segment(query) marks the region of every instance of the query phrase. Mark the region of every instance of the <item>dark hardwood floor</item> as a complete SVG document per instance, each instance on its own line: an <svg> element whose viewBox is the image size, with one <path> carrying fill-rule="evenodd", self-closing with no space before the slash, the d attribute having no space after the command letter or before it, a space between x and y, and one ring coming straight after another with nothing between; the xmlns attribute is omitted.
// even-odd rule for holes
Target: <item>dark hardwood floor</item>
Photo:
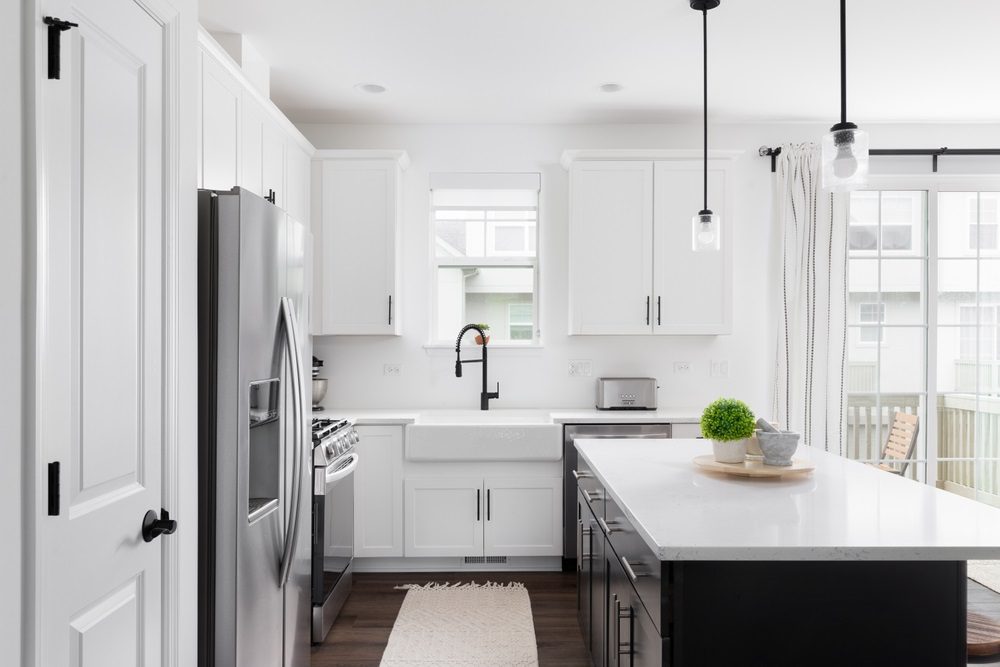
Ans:
<svg viewBox="0 0 1000 667"><path fill-rule="evenodd" d="M540 667L589 667L589 659L576 619L575 573L500 573L463 573L376 574L355 574L353 590L324 644L313 647L311 667L377 667L406 592L393 587L407 583L489 581L507 582L520 581L526 585L532 605ZM968 580L968 608L1000 621L1000 594ZM997 659L981 659L976 664L997 664Z"/></svg>
<svg viewBox="0 0 1000 667"><path fill-rule="evenodd" d="M460 573L367 573L355 574L352 592L324 643L313 648L311 666L316 667L377 667L379 663L406 591L396 590L395 586L408 583L489 581L504 582L516 581L524 583L528 591L533 614L540 667L588 667L589 659L576 618L576 573L544 572L464 572Z"/></svg>

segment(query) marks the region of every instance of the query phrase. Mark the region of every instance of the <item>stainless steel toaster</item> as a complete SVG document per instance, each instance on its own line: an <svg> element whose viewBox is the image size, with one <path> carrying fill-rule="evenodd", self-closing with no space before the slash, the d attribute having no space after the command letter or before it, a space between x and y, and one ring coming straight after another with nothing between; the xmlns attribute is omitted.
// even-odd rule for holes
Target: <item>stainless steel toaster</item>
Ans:
<svg viewBox="0 0 1000 667"><path fill-rule="evenodd" d="M597 386L596 408L600 410L655 410L657 406L657 382L655 378L641 377L603 377L598 379Z"/></svg>

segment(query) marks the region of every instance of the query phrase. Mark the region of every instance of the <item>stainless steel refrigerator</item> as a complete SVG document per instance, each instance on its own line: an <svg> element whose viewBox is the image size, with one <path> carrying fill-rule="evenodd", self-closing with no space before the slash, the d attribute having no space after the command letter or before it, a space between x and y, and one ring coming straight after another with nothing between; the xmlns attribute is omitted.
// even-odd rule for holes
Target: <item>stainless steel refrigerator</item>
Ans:
<svg viewBox="0 0 1000 667"><path fill-rule="evenodd" d="M311 447L307 369L311 354L309 331L310 308L311 236L305 228L268 201L242 188L227 191L198 191L199 297L199 666L203 667L308 667L310 640Z"/></svg>

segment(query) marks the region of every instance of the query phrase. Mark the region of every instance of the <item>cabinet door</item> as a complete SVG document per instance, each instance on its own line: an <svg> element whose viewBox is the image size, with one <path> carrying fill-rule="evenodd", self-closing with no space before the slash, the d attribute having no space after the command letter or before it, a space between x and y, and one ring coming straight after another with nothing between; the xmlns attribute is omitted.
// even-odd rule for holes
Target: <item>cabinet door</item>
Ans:
<svg viewBox="0 0 1000 667"><path fill-rule="evenodd" d="M240 183L241 129L241 85L211 56L202 51L201 128L201 175L200 186L206 188L228 190Z"/></svg>
<svg viewBox="0 0 1000 667"><path fill-rule="evenodd" d="M591 515L592 522L591 527L592 533L590 609L591 636L589 646L595 667L603 667L606 663L607 638L608 572L605 554L609 551L613 552L607 543L593 515Z"/></svg>
<svg viewBox="0 0 1000 667"><path fill-rule="evenodd" d="M285 184L285 138L281 130L271 118L265 118L261 127L261 193L263 197L273 193L273 203L280 208L287 211L287 206Z"/></svg>
<svg viewBox="0 0 1000 667"><path fill-rule="evenodd" d="M404 482L405 557L431 556L483 556L483 517L484 503L482 478L442 477L407 478Z"/></svg>
<svg viewBox="0 0 1000 667"><path fill-rule="evenodd" d="M558 477L544 478L502 477L490 477L485 479L486 502L484 536L485 556L557 556L562 554L562 479Z"/></svg>
<svg viewBox="0 0 1000 667"><path fill-rule="evenodd" d="M286 165L284 207L291 218L300 222L308 228L310 227L310 201L311 161L309 156L294 141L288 140L286 144Z"/></svg>
<svg viewBox="0 0 1000 667"><path fill-rule="evenodd" d="M404 432L402 426L356 426L360 439L357 448L359 458L354 487L355 497L355 556L361 557L388 556L403 557L403 526L402 469Z"/></svg>
<svg viewBox="0 0 1000 667"><path fill-rule="evenodd" d="M399 168L394 160L325 160L322 169L322 334L399 334L396 292L396 266L399 232L397 225Z"/></svg>
<svg viewBox="0 0 1000 667"><path fill-rule="evenodd" d="M655 303L654 332L661 334L725 334L731 332L731 269L733 246L730 213L726 206L726 190L728 169L710 164L708 175L709 206L722 217L722 250L718 252L696 252L692 249L691 219L703 206L702 166L700 161L672 161L655 163L654 281Z"/></svg>
<svg viewBox="0 0 1000 667"><path fill-rule="evenodd" d="M571 168L569 226L569 290L571 334L642 334L651 332L653 265L653 166L651 162L632 161L626 162L576 162Z"/></svg>
<svg viewBox="0 0 1000 667"><path fill-rule="evenodd" d="M592 559L594 533L593 529L594 519L582 491L578 489L576 499L577 513L577 608L578 620L585 644L590 647L591 635L591 615Z"/></svg>

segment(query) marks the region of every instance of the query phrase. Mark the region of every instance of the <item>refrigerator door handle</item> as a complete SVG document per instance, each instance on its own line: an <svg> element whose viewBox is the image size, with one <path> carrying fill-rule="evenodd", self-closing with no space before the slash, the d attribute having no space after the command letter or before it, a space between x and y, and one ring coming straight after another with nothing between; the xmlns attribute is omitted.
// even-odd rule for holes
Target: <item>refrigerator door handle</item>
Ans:
<svg viewBox="0 0 1000 667"><path fill-rule="evenodd" d="M281 310L286 352L290 358L289 368L293 387L292 395L293 401L293 475L291 507L285 533L285 543L281 563L279 586L283 587L288 580L298 533L298 518L300 509L302 454L301 450L304 437L302 420L303 400L303 393L301 361L298 344L298 333L293 302L289 297L281 297Z"/></svg>

